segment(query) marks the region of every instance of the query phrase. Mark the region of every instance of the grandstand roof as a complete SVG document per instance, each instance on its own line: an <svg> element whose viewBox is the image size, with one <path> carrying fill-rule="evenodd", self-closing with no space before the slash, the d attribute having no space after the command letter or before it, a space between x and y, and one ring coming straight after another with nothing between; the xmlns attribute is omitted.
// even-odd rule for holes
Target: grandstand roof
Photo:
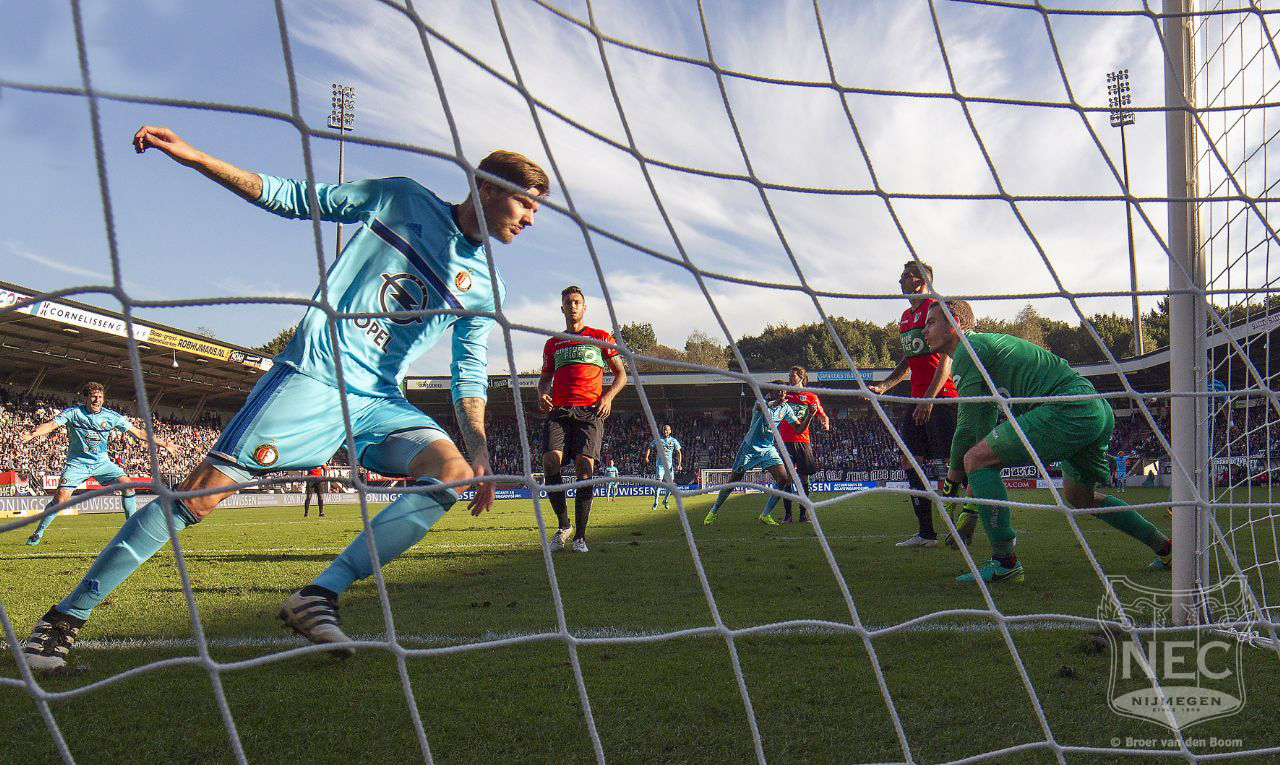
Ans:
<svg viewBox="0 0 1280 765"><path fill-rule="evenodd" d="M113 388L115 397L132 388L133 380L128 351L128 327L122 314L64 298L24 303L41 293L0 281L0 354L5 382L20 389L75 389L91 378ZM148 396L153 406L161 403L178 406L230 410L238 408L262 372L270 367L270 361L248 349L157 323L133 319L133 328Z"/></svg>
<svg viewBox="0 0 1280 765"><path fill-rule="evenodd" d="M35 301L40 292L0 281L0 354L5 382L20 389L74 390L87 379L96 379L119 390L132 388L126 324L123 314L63 298ZM229 411L237 410L262 372L272 363L250 349L153 322L133 320L133 330L151 403ZM734 372L645 373L643 380L646 395L656 410L704 410L731 407L735 401L748 401L752 393L743 376ZM1239 342L1255 368L1270 378L1269 351L1273 335L1280 331L1280 316L1266 315L1233 325L1228 333L1211 333L1203 340L1215 361L1213 376L1235 390L1258 386L1238 354L1227 352L1229 341ZM1146 394L1168 391L1168 348L1120 361L1119 366L1135 389ZM404 381L408 398L436 417L449 415L451 409L448 376L411 376ZM849 390L858 388L857 377L867 381L885 378L889 369L863 369L856 373L846 370L812 370L811 386L822 389ZM1075 366L1102 392L1123 391L1123 384L1109 363ZM494 410L510 412L513 399L510 379L503 374L491 376L490 401ZM614 404L618 410L640 410L640 400L634 378ZM532 405L538 377L524 374L517 379L527 405ZM753 372L749 377L758 383L787 378L786 370ZM893 393L907 396L906 382Z"/></svg>

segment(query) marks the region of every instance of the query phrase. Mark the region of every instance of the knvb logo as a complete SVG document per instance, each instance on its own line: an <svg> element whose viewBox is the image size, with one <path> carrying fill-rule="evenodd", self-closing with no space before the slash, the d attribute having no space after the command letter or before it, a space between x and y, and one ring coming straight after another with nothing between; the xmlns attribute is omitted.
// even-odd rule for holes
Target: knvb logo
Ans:
<svg viewBox="0 0 1280 765"><path fill-rule="evenodd" d="M1184 632L1133 633L1126 631L1134 625L1171 627L1175 592L1138 585L1124 576L1108 577L1121 603L1104 598L1097 612L1111 648L1111 665L1108 689L1108 706L1118 714L1181 729L1203 722L1236 714L1244 707L1246 696L1241 662L1243 641L1231 636L1251 635L1252 614L1245 597L1245 582L1233 576L1195 594L1215 621Z"/></svg>

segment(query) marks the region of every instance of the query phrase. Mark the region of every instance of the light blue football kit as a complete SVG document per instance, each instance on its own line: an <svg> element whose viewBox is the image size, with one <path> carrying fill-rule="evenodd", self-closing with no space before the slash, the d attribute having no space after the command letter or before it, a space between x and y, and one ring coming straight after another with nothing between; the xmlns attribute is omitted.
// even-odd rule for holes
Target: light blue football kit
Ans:
<svg viewBox="0 0 1280 765"><path fill-rule="evenodd" d="M682 449L680 442L673 436L665 436L650 441L650 448L654 450L655 470L657 480L674 480L673 454Z"/></svg>
<svg viewBox="0 0 1280 765"><path fill-rule="evenodd" d="M750 425L733 463L732 470L733 474L744 474L754 469L767 469L784 464L773 440L773 433L768 424L771 420L774 427L784 421L797 425L801 421L790 403L781 402L776 405L765 408L759 405L755 407ZM723 488L718 494L704 522L710 523L732 493L732 488ZM781 496L771 494L761 515L762 520L767 520Z"/></svg>
<svg viewBox="0 0 1280 765"><path fill-rule="evenodd" d="M346 314L428 310L494 311L494 291L483 247L469 242L453 220L452 207L410 179L388 178L338 185L316 184L322 220L363 223L327 274L328 293L335 310ZM358 460L371 470L403 476L406 465L387 464L368 449L394 434L426 428L446 437L438 424L404 399L399 385L412 362L453 329L452 398L487 397L487 337L494 324L493 318L440 313L425 316L338 320L334 323ZM306 312L292 341L275 360L276 366L262 378L212 450L216 468L239 481L266 471L314 467L324 464L344 440L334 348L324 311L313 306ZM304 182L264 176L259 206L282 216L305 219L311 216ZM506 294L500 278L495 292Z"/></svg>
<svg viewBox="0 0 1280 765"><path fill-rule="evenodd" d="M131 427L129 420L120 413L104 408L94 414L82 405L65 409L51 419L67 430L68 442L66 462L59 481L59 488L73 490L93 477L100 485L105 486L125 479L125 470L108 458L108 442L112 431L127 432ZM40 543L44 533L56 518L57 514L49 514L42 519L27 542L33 545ZM127 490L122 493L122 506L127 519L136 509L136 499L134 490Z"/></svg>
<svg viewBox="0 0 1280 765"><path fill-rule="evenodd" d="M409 475L409 463L427 444L447 436L434 420L408 403L399 386L410 364L452 330L452 398L487 398L487 336L495 322L489 317L456 315L446 311L495 311L494 295L504 295L503 282L492 283L484 245L470 242L456 224L451 206L409 178L386 178L337 185L315 184L319 218L329 222L363 223L326 274L327 298L338 313L437 312L424 315L333 320L331 328L325 311L309 307L290 343L260 380L210 452L209 461L218 471L241 482L272 471L316 467L327 461L346 438L340 398L344 389L359 463L377 472L414 478L413 486L439 485L435 478ZM162 509L154 501L127 522L57 611L85 620L94 606L170 538ZM371 521L379 563L384 565L418 542L458 498L452 489L437 489L422 493L403 494ZM261 175L263 190L255 204L282 217L308 220L312 214L306 182ZM374 570L363 531L313 583L338 594ZM200 520L179 501L173 501L173 520L179 531ZM338 383L337 357L341 357L342 387ZM312 300L321 301L326 292L318 288Z"/></svg>
<svg viewBox="0 0 1280 765"><path fill-rule="evenodd" d="M767 469L775 465L784 464L774 442L772 431L766 422L765 415L758 406L754 411L751 423L733 463L732 470L736 472L745 472L755 469ZM768 407L768 417L775 427L784 420L797 425L800 421L791 405L787 403L781 403L775 406Z"/></svg>
<svg viewBox="0 0 1280 765"><path fill-rule="evenodd" d="M68 439L68 445L66 462L58 487L75 489L91 477L95 478L101 485L112 483L124 476L124 470L108 458L108 442L111 431L127 432L131 427L129 420L120 413L104 408L95 414L82 405L65 409L53 417L53 421L66 428Z"/></svg>
<svg viewBox="0 0 1280 765"><path fill-rule="evenodd" d="M604 475L611 480L606 484L607 498L617 497L619 484L616 480L619 474L619 469L615 466L611 465L604 468Z"/></svg>

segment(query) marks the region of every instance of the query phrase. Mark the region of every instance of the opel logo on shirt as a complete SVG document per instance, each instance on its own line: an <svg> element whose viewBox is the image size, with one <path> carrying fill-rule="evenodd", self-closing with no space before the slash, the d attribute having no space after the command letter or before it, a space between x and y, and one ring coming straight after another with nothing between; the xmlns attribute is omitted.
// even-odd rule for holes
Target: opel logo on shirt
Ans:
<svg viewBox="0 0 1280 765"><path fill-rule="evenodd" d="M392 274L382 273L383 282L379 294L379 301L383 311L392 312L421 310L427 307L428 289L425 283L416 275L409 273L400 273ZM405 325L423 322L421 317L388 317L394 324Z"/></svg>

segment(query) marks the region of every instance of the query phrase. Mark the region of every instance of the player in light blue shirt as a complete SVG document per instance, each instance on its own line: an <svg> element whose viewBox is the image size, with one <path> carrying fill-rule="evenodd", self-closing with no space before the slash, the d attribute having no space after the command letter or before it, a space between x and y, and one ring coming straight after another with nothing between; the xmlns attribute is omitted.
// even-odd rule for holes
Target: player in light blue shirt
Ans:
<svg viewBox="0 0 1280 765"><path fill-rule="evenodd" d="M619 470L616 466L614 460L610 458L607 465L603 469L604 475L611 480L606 485L606 496L610 502L616 501L619 484L617 478L619 474Z"/></svg>
<svg viewBox="0 0 1280 765"><path fill-rule="evenodd" d="M19 441L24 444L46 436L61 428L66 428L68 441L66 461L56 492L46 509L66 503L77 488L93 477L101 486L128 481L123 469L108 457L108 443L111 432L126 433L141 441L148 441L146 434L132 425L124 415L104 407L105 389L99 382L88 382L82 388L83 404L66 409L33 430L19 435ZM39 545L47 529L57 516L57 512L49 512L42 519L26 542L31 546ZM136 510L135 489L123 489L121 493L121 502L126 521ZM156 444L176 455L177 446L166 439L156 439Z"/></svg>
<svg viewBox="0 0 1280 765"><path fill-rule="evenodd" d="M774 434L778 424L785 421L797 426L801 421L791 405L784 401L782 390L770 390L767 395L767 402L757 402L748 431L735 458L727 485L741 481L750 470L765 469L773 478L778 490L790 491L791 483L774 440ZM714 524L718 512L733 491L731 486L721 490L704 520L704 525ZM768 500L759 520L769 525L780 525L770 514L781 497L773 493ZM773 381L778 385L788 384L783 381Z"/></svg>
<svg viewBox="0 0 1280 765"><path fill-rule="evenodd" d="M337 599L353 582L373 574L368 535L371 531L379 565L384 565L418 542L458 498L457 490L491 473L484 426L487 340L504 287L492 277L485 236L507 244L531 224L550 183L539 166L514 152L494 151L479 164L474 193L460 204L447 204L429 190L406 178L377 179L338 185L291 180L247 172L192 147L167 128L144 126L133 137L136 152L156 149L268 211L287 218L364 224L349 240L312 299L340 313L370 313L373 317L332 319L321 307L309 307L291 341L224 431L205 461L177 488L210 492L173 501L169 509L154 501L130 517L76 588L41 619L23 651L30 667L44 671L62 668L77 631L94 607L168 540L167 508L178 531L200 521L243 484L271 472L312 468L324 464L347 438L347 412L356 462L380 474L409 477L412 489L387 506L313 582L286 599L278 615L284 624L315 643L350 644L338 624ZM409 365L448 333L452 333L452 390L455 412L470 458L470 464L436 422L405 400L399 386ZM468 508L475 516L491 507L495 486L483 480ZM330 652L344 658L354 653L349 644Z"/></svg>
<svg viewBox="0 0 1280 765"><path fill-rule="evenodd" d="M1124 493L1126 489L1128 469L1129 462L1131 457L1123 452L1119 452L1114 456L1115 466L1115 488L1118 493Z"/></svg>
<svg viewBox="0 0 1280 765"><path fill-rule="evenodd" d="M653 455L656 480L675 483L676 473L682 467L682 448L680 442L672 436L672 425L664 424L661 430L661 438L651 439L644 454L644 461L647 465ZM655 495L652 510L656 510L659 498L662 498L663 507L667 510L670 492L665 486L658 486Z"/></svg>

